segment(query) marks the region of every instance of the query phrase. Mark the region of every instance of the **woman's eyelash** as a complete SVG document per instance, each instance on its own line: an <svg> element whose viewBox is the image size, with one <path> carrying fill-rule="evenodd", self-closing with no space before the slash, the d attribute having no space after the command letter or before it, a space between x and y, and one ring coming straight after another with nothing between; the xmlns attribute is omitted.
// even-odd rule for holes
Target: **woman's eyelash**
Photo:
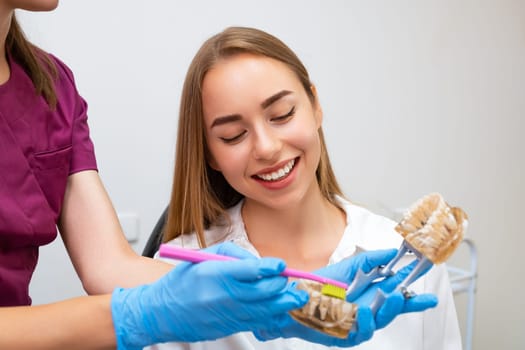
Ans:
<svg viewBox="0 0 525 350"><path fill-rule="evenodd" d="M246 132L247 131L243 131L243 132L233 137L229 138L220 137L222 138L220 139L226 143L232 143L240 139Z"/></svg>
<svg viewBox="0 0 525 350"><path fill-rule="evenodd" d="M220 138L223 142L228 143L233 143L239 140L246 132L247 131L244 131L233 137L229 138L222 137ZM285 120L287 118L294 115L295 113L295 106L293 106L290 110L289 112L284 115L273 118L272 120L277 121Z"/></svg>
<svg viewBox="0 0 525 350"><path fill-rule="evenodd" d="M273 120L277 120L277 121L288 118L289 117L294 115L295 111L295 106L293 106L290 111L286 114L285 115L273 118Z"/></svg>

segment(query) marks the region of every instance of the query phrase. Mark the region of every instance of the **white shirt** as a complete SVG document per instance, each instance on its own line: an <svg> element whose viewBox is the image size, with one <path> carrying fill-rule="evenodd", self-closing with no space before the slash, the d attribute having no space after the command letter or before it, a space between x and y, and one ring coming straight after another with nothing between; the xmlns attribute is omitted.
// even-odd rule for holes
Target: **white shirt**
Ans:
<svg viewBox="0 0 525 350"><path fill-rule="evenodd" d="M361 350L373 349L378 350L461 350L461 339L451 287L445 265L435 265L426 275L410 285L410 289L418 293L432 293L438 296L438 307L421 312L400 315L388 326L375 332L372 339L353 348ZM374 214L364 208L354 205L343 199L338 198L342 207L346 211L347 224L341 240L329 260L329 264L336 263L360 250L370 250L392 248L399 248L403 238L394 230L396 223L388 218ZM308 342L297 338L285 339L281 338L261 343L248 331L212 341L189 343L168 343L155 345L147 349L164 350L239 350L294 349L307 350L338 349ZM248 250L255 255L260 256L248 239L241 214L242 202L228 210L233 224L230 230L226 227L213 227L205 231L206 244L210 245L226 241L231 241ZM196 234L178 236L168 243L189 248L199 248ZM172 260L165 259L166 262L177 263Z"/></svg>

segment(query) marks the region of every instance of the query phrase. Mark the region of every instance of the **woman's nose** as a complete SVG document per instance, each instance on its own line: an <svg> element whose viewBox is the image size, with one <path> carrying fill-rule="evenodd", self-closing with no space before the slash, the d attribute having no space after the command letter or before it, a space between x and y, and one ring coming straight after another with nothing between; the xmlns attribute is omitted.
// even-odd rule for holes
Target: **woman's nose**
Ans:
<svg viewBox="0 0 525 350"><path fill-rule="evenodd" d="M253 148L253 152L255 159L266 160L273 160L278 154L281 148L281 141L278 137L275 132L271 130L271 127L266 126L262 126L255 131L254 143Z"/></svg>

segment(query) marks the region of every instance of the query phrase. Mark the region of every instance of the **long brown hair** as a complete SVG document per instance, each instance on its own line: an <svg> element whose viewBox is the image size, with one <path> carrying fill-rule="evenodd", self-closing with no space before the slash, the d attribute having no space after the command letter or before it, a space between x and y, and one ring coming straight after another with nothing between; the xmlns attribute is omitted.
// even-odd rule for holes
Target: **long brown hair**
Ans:
<svg viewBox="0 0 525 350"><path fill-rule="evenodd" d="M36 94L43 96L51 108L55 108L57 101L54 85L54 81L57 77L57 69L54 63L51 59L48 54L27 40L14 14L12 14L11 23L6 39L6 50L15 61L20 64L29 76L34 85Z"/></svg>
<svg viewBox="0 0 525 350"><path fill-rule="evenodd" d="M170 240L182 234L196 232L201 247L206 246L204 231L211 224L229 221L226 210L239 202L244 197L230 186L221 173L211 168L208 164L202 101L202 83L206 74L219 60L241 53L248 53L268 57L284 63L292 70L300 81L312 103L317 102L307 70L293 51L276 37L257 29L241 27L231 27L205 41L190 64L183 87L179 115L175 165L173 184L167 222L164 232L164 241ZM321 148L320 162L316 171L316 175L322 195L337 206L334 195L343 195L331 167L322 130L320 127L319 132Z"/></svg>

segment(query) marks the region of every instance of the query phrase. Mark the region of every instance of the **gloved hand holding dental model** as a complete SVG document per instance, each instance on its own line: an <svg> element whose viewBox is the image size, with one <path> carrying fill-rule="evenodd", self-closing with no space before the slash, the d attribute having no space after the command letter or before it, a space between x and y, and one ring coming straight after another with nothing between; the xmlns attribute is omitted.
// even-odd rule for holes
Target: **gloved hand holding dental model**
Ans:
<svg viewBox="0 0 525 350"><path fill-rule="evenodd" d="M374 331L385 327L399 315L403 313L424 311L437 305L437 298L432 294L426 294L416 295L412 298L406 299L401 292L394 292L394 290L414 268L415 264L410 264L389 277L377 282L368 281L360 284L359 288L347 295L347 300L358 305L355 322L357 326L344 339L333 337L314 330L297 322L289 315L283 315L272 329L260 329L254 332L255 336L260 340L269 340L281 337L284 338L299 337L308 341L329 346L350 347L357 345L369 339L373 336ZM316 274L351 284L360 270L367 274L380 266L385 265L397 254L395 249L364 252L335 264L316 271ZM377 310L372 311L370 307L379 289L384 293L385 298ZM422 270L421 275L427 272Z"/></svg>

